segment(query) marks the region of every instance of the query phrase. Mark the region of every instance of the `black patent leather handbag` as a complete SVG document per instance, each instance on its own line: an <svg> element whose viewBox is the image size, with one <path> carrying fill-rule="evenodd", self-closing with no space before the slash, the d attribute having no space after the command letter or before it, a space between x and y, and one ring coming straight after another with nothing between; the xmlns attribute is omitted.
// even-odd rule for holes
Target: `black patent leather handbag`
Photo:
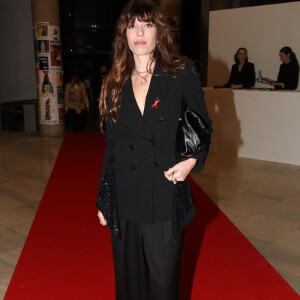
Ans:
<svg viewBox="0 0 300 300"><path fill-rule="evenodd" d="M186 110L179 119L179 123L177 131L176 142L176 147L177 153L179 157L191 157L192 155L202 151L203 150L208 148L210 144L210 137L209 128L205 121L201 117L199 114L192 110Z"/></svg>

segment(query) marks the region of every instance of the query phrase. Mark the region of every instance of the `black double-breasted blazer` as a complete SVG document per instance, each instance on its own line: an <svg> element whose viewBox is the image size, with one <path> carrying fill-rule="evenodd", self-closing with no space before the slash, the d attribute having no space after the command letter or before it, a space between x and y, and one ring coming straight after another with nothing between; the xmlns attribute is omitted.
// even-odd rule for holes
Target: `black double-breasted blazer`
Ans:
<svg viewBox="0 0 300 300"><path fill-rule="evenodd" d="M116 192L120 219L141 222L148 222L153 223L157 222L172 221L174 190L174 184L165 178L164 172L175 165L178 160L176 156L175 143L178 121L181 114L187 107L199 113L211 129L211 121L208 116L200 79L193 71L191 67L187 67L183 70L177 72L174 76L163 74L156 65L146 98L144 114L142 115L136 102L130 78L125 82L122 93L122 101L118 113L117 123L107 120L105 135L106 146L103 159L102 177L111 154L115 156L114 170L115 174ZM198 172L202 170L207 154L208 149L196 154L197 162L194 171ZM193 206L185 219L189 220L195 214Z"/></svg>

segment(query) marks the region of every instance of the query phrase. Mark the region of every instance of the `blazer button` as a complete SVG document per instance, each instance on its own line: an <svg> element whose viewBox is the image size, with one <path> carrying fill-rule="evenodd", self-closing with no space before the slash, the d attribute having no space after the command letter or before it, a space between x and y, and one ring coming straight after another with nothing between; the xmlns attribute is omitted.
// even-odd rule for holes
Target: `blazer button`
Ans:
<svg viewBox="0 0 300 300"><path fill-rule="evenodd" d="M159 165L159 163L158 162L154 162L153 165L153 167L158 167Z"/></svg>
<svg viewBox="0 0 300 300"><path fill-rule="evenodd" d="M130 150L134 150L134 146L132 144L130 145L129 146Z"/></svg>
<svg viewBox="0 0 300 300"><path fill-rule="evenodd" d="M155 145L156 141L153 139L151 139L149 143L151 144L149 145Z"/></svg>
<svg viewBox="0 0 300 300"><path fill-rule="evenodd" d="M132 164L131 163L130 168L131 170L135 170L135 166Z"/></svg>
<svg viewBox="0 0 300 300"><path fill-rule="evenodd" d="M127 125L124 123L122 123L121 126L124 130L125 129L127 128Z"/></svg>
<svg viewBox="0 0 300 300"><path fill-rule="evenodd" d="M166 123L165 122L165 118L161 116L160 118L159 116L159 122L162 124Z"/></svg>

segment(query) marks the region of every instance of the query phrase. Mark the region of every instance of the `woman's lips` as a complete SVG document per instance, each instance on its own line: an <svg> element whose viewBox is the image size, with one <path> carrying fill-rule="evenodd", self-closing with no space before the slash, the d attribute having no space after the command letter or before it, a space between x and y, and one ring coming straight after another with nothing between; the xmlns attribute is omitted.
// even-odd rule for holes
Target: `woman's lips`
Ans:
<svg viewBox="0 0 300 300"><path fill-rule="evenodd" d="M133 44L138 45L143 45L147 43L143 41L142 41L137 41Z"/></svg>

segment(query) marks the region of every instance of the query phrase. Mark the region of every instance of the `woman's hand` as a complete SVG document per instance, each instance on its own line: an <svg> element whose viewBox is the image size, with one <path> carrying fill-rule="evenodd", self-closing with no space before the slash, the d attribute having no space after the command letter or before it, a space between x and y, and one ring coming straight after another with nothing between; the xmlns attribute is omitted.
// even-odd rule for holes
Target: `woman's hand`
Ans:
<svg viewBox="0 0 300 300"><path fill-rule="evenodd" d="M101 212L100 211L99 209L98 211L98 217L100 221L100 224L104 226L108 225L107 224L107 222L105 218Z"/></svg>
<svg viewBox="0 0 300 300"><path fill-rule="evenodd" d="M282 86L280 87L284 88L284 84L279 82L274 81L268 78L265 78L264 76L263 81L267 82L272 86Z"/></svg>
<svg viewBox="0 0 300 300"><path fill-rule="evenodd" d="M197 160L193 158L189 158L189 159L182 161L177 164L171 168L167 171L164 172L166 178L170 181L174 181L174 177L177 181L184 181L194 167L197 161Z"/></svg>
<svg viewBox="0 0 300 300"><path fill-rule="evenodd" d="M231 88L243 88L243 85L241 84L231 84Z"/></svg>
<svg viewBox="0 0 300 300"><path fill-rule="evenodd" d="M263 81L265 82L269 82L269 83L273 81L269 78L263 77Z"/></svg>
<svg viewBox="0 0 300 300"><path fill-rule="evenodd" d="M284 88L284 84L279 82L272 81L271 84L271 86L282 86L280 87Z"/></svg>

